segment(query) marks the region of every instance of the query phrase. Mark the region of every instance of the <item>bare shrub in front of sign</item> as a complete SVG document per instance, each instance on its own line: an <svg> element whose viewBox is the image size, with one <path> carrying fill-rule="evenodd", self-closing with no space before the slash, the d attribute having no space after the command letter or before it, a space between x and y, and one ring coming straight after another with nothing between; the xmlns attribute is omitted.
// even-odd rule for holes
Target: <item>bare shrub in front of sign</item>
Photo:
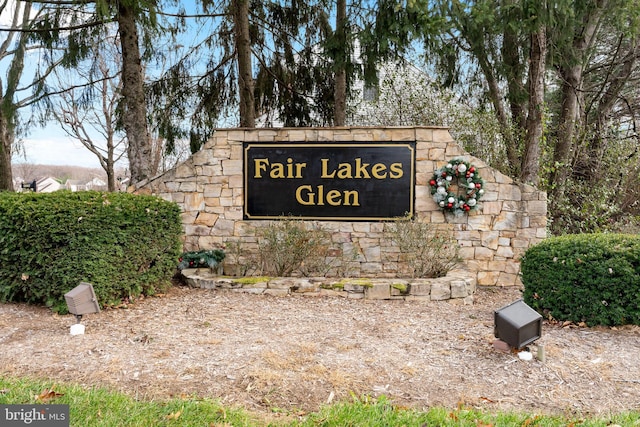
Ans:
<svg viewBox="0 0 640 427"><path fill-rule="evenodd" d="M275 221L257 231L259 238L258 244L264 272L273 273L277 276L287 276L295 272L301 273L301 267L306 264L319 266L318 259L325 259L331 243L330 234L316 223L310 223L290 218L285 218L279 221Z"/></svg>
<svg viewBox="0 0 640 427"><path fill-rule="evenodd" d="M227 250L227 257L225 261L225 274L228 274L236 276L249 276L260 273L260 256L254 251L248 251L245 244L239 240L229 240L225 242Z"/></svg>
<svg viewBox="0 0 640 427"><path fill-rule="evenodd" d="M410 277L432 278L444 276L457 265L460 261L458 244L451 230L418 221L407 216L398 219L389 226L391 240L397 245L400 252L400 261L404 263Z"/></svg>
<svg viewBox="0 0 640 427"><path fill-rule="evenodd" d="M360 260L362 251L356 241L350 245L346 245L342 248L327 245L320 248L317 253L313 253L309 258L302 263L298 269L301 275L307 277L311 276L332 277L349 277L355 275L359 275Z"/></svg>

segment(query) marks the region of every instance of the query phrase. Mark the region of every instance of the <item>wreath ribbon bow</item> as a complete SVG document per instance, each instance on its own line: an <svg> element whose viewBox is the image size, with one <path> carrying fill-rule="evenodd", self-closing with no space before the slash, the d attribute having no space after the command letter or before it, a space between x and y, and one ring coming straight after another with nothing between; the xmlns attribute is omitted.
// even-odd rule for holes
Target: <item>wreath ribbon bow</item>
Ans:
<svg viewBox="0 0 640 427"><path fill-rule="evenodd" d="M434 200L444 211L450 211L458 214L470 211L476 209L478 205L478 201L484 192L484 182L478 173L475 166L461 159L453 159L443 167L436 170L432 178L429 183ZM456 184L457 192L452 191L452 184Z"/></svg>

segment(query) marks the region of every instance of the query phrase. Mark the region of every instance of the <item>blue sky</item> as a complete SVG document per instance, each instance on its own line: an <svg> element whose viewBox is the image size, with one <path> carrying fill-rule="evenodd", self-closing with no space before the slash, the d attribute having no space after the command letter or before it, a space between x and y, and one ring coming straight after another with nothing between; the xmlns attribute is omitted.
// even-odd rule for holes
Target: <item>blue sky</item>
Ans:
<svg viewBox="0 0 640 427"><path fill-rule="evenodd" d="M67 136L58 124L52 123L43 129L39 128L32 129L30 133L22 138L23 145L19 152L13 154L13 163L24 163L58 165L73 165L91 167L100 167L98 159L80 143ZM11 24L11 16L16 5L10 0L0 17L0 26L7 27ZM25 73L29 73L30 60L34 62L34 56L25 58ZM6 74L7 59L0 63L1 76ZM0 38L4 39L1 34Z"/></svg>
<svg viewBox="0 0 640 427"><path fill-rule="evenodd" d="M22 163L56 165L72 165L88 167L100 167L99 159L79 142L65 133L60 124L52 120L45 128L36 128L30 129L29 134L21 137L22 146L13 156L13 163ZM7 28L11 25L11 19L15 5L14 0L9 0L9 3L0 16L0 26ZM33 72L38 60L35 53L31 53L31 59L29 53L25 60L25 70L22 76L27 76ZM0 62L0 78L5 75L9 58ZM196 3L188 2L183 2L187 10L194 8ZM118 162L117 166L126 167L126 159ZM28 114L28 108L23 111L25 121ZM4 39L0 33L0 42ZM28 82L28 76L23 79ZM193 38L193 33L188 37Z"/></svg>

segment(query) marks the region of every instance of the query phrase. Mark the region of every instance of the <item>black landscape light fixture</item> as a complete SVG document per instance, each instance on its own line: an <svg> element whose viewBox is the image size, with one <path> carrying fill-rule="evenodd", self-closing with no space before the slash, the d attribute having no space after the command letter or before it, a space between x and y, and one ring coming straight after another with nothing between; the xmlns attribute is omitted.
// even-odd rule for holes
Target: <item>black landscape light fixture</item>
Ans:
<svg viewBox="0 0 640 427"><path fill-rule="evenodd" d="M82 315L96 313L100 312L100 308L92 284L84 282L81 282L79 285L64 295L70 313L75 315L78 323L81 321Z"/></svg>
<svg viewBox="0 0 640 427"><path fill-rule="evenodd" d="M494 312L494 333L495 337L505 342L513 348L520 349L540 338L542 331L542 316L530 307L521 299L499 309Z"/></svg>

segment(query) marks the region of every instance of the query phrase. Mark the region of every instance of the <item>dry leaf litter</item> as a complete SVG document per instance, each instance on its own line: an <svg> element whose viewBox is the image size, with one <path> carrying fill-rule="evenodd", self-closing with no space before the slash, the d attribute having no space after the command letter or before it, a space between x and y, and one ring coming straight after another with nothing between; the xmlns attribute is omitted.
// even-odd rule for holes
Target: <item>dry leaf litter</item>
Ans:
<svg viewBox="0 0 640 427"><path fill-rule="evenodd" d="M239 405L256 412L277 408L300 412L317 410L323 404L350 399L352 395L389 396L395 403L420 409L435 406L455 407L462 405L490 410L510 410L543 413L601 414L640 409L640 327L605 328L544 323L542 338L532 345L544 345L546 360L522 361L515 352L503 352L493 346L493 311L521 297L521 292L514 288L478 288L473 305L456 305L449 302L370 301L335 297L301 296L278 297L225 291L214 291L177 286L164 295L135 301L124 307L84 316L85 334L73 336L68 332L76 317L56 315L44 308L17 304L0 304L0 371L3 376L29 376L90 386L105 386L142 399L198 396L217 399L227 405Z"/></svg>

